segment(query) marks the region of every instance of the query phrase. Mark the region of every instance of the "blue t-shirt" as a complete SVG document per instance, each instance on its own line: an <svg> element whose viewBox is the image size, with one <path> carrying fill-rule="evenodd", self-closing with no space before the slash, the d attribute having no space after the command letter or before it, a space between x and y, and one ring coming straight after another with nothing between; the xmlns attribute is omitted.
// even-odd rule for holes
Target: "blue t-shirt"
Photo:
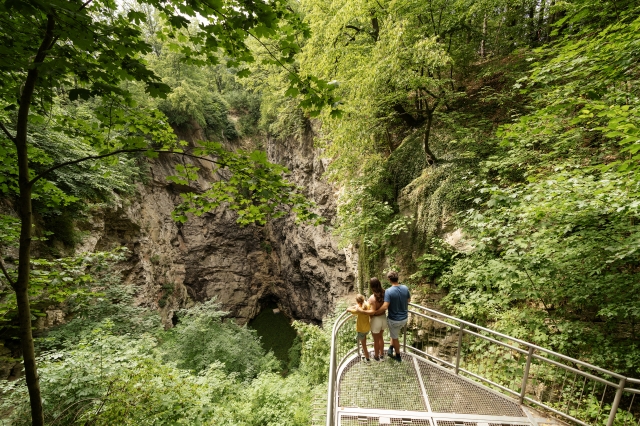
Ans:
<svg viewBox="0 0 640 426"><path fill-rule="evenodd" d="M408 288L402 284L397 286L393 286L385 290L384 302L390 302L387 310L388 314L388 319L395 321L400 321L408 318L408 302L410 298L410 293Z"/></svg>

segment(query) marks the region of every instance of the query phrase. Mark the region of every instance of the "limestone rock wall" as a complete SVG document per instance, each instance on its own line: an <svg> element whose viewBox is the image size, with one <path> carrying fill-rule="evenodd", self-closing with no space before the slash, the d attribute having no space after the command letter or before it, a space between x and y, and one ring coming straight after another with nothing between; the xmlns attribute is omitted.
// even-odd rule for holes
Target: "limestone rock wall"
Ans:
<svg viewBox="0 0 640 426"><path fill-rule="evenodd" d="M151 181L138 187L139 194L133 201L108 211L97 212L86 230L91 234L80 250L99 250L125 244L131 252L123 275L127 282L138 287L136 303L160 310L165 325L170 328L175 310L215 297L224 309L241 322L249 320L259 312L262 301L276 301L281 309L293 318L316 322L329 312L336 298L351 291L355 282L352 266L348 266L344 252L338 248L327 226L296 226L292 216L275 220L263 227L253 226L240 227L233 212L223 209L198 217L193 217L184 224L176 224L171 217L171 211L181 200L178 194L185 189L168 182L165 177L171 175L176 161L196 162L203 170L200 180L190 186L206 187L213 178L208 163L190 159L179 159L174 156L162 156L151 163ZM291 171L291 179L304 188L317 203L320 212L331 222L336 214L332 187L321 179L324 166L313 146L311 130L305 136L284 141L268 140L267 147L270 160L287 166ZM199 139L198 129L185 139Z"/></svg>
<svg viewBox="0 0 640 426"><path fill-rule="evenodd" d="M293 218L289 217L273 221L267 225L268 234L279 264L280 278L283 284L274 290L282 302L286 313L293 317L320 320L332 307L334 301L339 297L353 291L355 284L355 269L348 260L344 250L339 250L330 230L330 225L335 221L336 209L334 188L321 178L325 170L325 165L313 143L313 132L309 129L305 135L282 143L276 140L269 140L267 146L269 160L287 166L291 172L290 179L306 189L309 197L315 200L319 212L327 221L321 226L295 225Z"/></svg>

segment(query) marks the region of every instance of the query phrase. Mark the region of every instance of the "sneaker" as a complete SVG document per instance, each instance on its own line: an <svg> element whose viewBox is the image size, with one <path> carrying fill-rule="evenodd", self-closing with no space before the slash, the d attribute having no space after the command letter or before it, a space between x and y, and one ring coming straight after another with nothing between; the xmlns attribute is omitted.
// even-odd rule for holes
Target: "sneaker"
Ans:
<svg viewBox="0 0 640 426"><path fill-rule="evenodd" d="M382 355L379 357L381 362L385 360L385 357Z"/></svg>
<svg viewBox="0 0 640 426"><path fill-rule="evenodd" d="M389 357L392 357L393 356L394 348L393 346L390 346L387 352Z"/></svg>
<svg viewBox="0 0 640 426"><path fill-rule="evenodd" d="M371 364L370 359L368 358L363 358L363 362L366 363L364 364L370 366Z"/></svg>
<svg viewBox="0 0 640 426"><path fill-rule="evenodd" d="M400 354L398 354L393 358L398 362L402 362L402 360Z"/></svg>
<svg viewBox="0 0 640 426"><path fill-rule="evenodd" d="M374 360L378 362L382 361L381 360L379 356L374 356Z"/></svg>

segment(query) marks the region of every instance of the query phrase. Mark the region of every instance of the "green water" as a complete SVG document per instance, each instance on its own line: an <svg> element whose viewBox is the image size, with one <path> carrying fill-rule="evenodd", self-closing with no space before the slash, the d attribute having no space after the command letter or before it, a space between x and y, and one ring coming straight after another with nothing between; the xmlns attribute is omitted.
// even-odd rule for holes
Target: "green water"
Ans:
<svg viewBox="0 0 640 426"><path fill-rule="evenodd" d="M257 333L261 338L262 344L266 351L273 351L274 355L286 366L289 360L288 353L296 336L296 332L291 325L289 319L281 312L274 314L272 310L278 307L274 304L269 304L252 320L249 323L249 327L255 329Z"/></svg>

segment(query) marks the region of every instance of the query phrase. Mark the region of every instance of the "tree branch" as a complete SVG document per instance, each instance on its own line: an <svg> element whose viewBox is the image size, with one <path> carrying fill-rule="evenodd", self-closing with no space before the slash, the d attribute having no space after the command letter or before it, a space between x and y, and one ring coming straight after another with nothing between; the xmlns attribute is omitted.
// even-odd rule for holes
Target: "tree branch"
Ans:
<svg viewBox="0 0 640 426"><path fill-rule="evenodd" d="M428 165L434 165L438 160L434 154L431 150L429 145L430 139L431 129L433 122L433 113L437 107L438 102L436 102L433 109L429 109L427 105L427 123L424 135L423 136L423 148L425 153L427 157L426 159Z"/></svg>
<svg viewBox="0 0 640 426"><path fill-rule="evenodd" d="M13 142L15 141L15 137L11 135L11 134L9 131L1 121L0 123L0 127L10 140Z"/></svg>
<svg viewBox="0 0 640 426"><path fill-rule="evenodd" d="M425 118L421 117L417 119L407 111L405 109L402 105L398 103L398 104L394 105L393 108L401 119L408 125L413 128L419 127L425 122Z"/></svg>
<svg viewBox="0 0 640 426"><path fill-rule="evenodd" d="M245 29L245 32L258 42L277 63L284 69L291 74L295 75L300 80L297 74L293 71L292 71L281 62L279 58L272 53L266 45L266 44L262 42L259 38L249 31Z"/></svg>
<svg viewBox="0 0 640 426"><path fill-rule="evenodd" d="M3 273L3 274L13 289L14 287L15 289L15 283L11 278L6 268L3 260L1 256L0 257L0 267Z"/></svg>
<svg viewBox="0 0 640 426"><path fill-rule="evenodd" d="M548 317L553 323L557 330L557 325L556 321L552 318L548 307L547 306L545 302L532 279L526 267L522 266L523 269L535 292L536 292L539 299L543 305L544 308L548 316Z"/></svg>
<svg viewBox="0 0 640 426"><path fill-rule="evenodd" d="M440 98L429 90L423 87L422 90L424 90L427 94L435 99L439 99Z"/></svg>
<svg viewBox="0 0 640 426"><path fill-rule="evenodd" d="M243 28L243 31L257 41L278 64L285 70L295 77L299 82L303 83L302 79L301 79L297 73L291 70L286 66L282 62L279 58L270 51L266 44L262 42L262 40L250 31ZM226 15L220 11L214 8L214 10L224 18L229 19ZM306 87L311 91L315 93L318 93L310 84Z"/></svg>
<svg viewBox="0 0 640 426"><path fill-rule="evenodd" d="M80 7L78 11L82 11L84 9L91 3L92 3L93 0L87 0L87 1L83 3L81 7Z"/></svg>
<svg viewBox="0 0 640 426"><path fill-rule="evenodd" d="M53 171L63 167L79 163L90 160L95 160L109 157L123 153L127 153L146 152L150 151L158 153L167 153L185 156L187 157L199 159L223 166L227 165L208 158L182 152L164 150L142 149L123 149L121 150L117 150L106 154L84 157L59 164L48 169L40 173L28 182L31 186L46 175Z"/></svg>

